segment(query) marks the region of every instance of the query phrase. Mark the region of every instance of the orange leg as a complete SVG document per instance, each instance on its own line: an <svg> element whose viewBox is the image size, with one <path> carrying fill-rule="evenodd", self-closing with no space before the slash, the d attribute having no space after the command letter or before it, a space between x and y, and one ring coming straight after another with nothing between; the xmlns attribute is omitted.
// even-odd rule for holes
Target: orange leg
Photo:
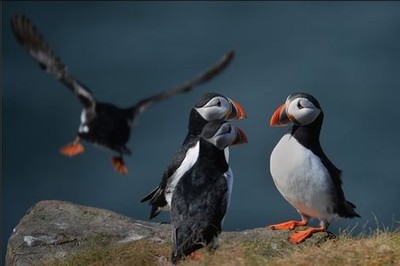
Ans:
<svg viewBox="0 0 400 266"><path fill-rule="evenodd" d="M298 244L302 242L313 235L315 233L321 232L325 232L326 231L326 227L325 226L322 226L318 227L312 227L308 229L300 231L294 232L294 233L290 235L289 239L288 239L290 243L294 244Z"/></svg>
<svg viewBox="0 0 400 266"><path fill-rule="evenodd" d="M202 255L200 253L196 252L192 252L190 255L190 259L196 261L200 260L202 259Z"/></svg>
<svg viewBox="0 0 400 266"><path fill-rule="evenodd" d="M81 153L84 152L84 148L82 144L80 143L80 139L78 138L77 137L74 141L60 148L60 153L66 156L72 157Z"/></svg>
<svg viewBox="0 0 400 266"><path fill-rule="evenodd" d="M115 170L123 175L126 175L128 172L128 170L121 156L114 156L116 157L112 157L112 163L114 167Z"/></svg>
<svg viewBox="0 0 400 266"><path fill-rule="evenodd" d="M302 221L296 221L292 220L287 222L279 223L280 224L269 225L269 228L273 230L283 230L287 229L292 230L296 227L299 226L305 226L308 224L308 220L303 219Z"/></svg>

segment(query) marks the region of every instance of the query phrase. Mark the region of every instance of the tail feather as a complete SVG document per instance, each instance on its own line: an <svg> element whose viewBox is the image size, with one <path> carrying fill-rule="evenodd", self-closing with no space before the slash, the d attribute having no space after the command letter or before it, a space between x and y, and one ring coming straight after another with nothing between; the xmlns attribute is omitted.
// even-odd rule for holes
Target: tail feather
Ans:
<svg viewBox="0 0 400 266"><path fill-rule="evenodd" d="M159 188L160 187L156 187L156 188L143 198L140 202L142 203L150 200L154 198L156 193L158 192Z"/></svg>
<svg viewBox="0 0 400 266"><path fill-rule="evenodd" d="M149 218L150 220L157 216L161 211L161 208L159 206L153 205L152 206L152 207Z"/></svg>
<svg viewBox="0 0 400 266"><path fill-rule="evenodd" d="M152 219L155 217L160 213L162 209L166 207L168 203L167 202L164 196L163 191L160 187L157 187L142 199L140 202L144 202L149 201L149 205L153 206L152 207L149 218Z"/></svg>
<svg viewBox="0 0 400 266"><path fill-rule="evenodd" d="M345 201L342 205L339 211L339 216L346 218L350 218L359 217L361 216L353 209L356 209L356 205L348 201Z"/></svg>
<svg viewBox="0 0 400 266"><path fill-rule="evenodd" d="M47 43L42 35L32 23L28 17L23 15L14 15L11 20L11 27L15 37L21 45L38 63L41 69L50 74L67 86L73 93L75 93L85 108L92 109L95 107L95 100L91 92L87 87L70 75L70 74L66 66L58 56L54 52Z"/></svg>

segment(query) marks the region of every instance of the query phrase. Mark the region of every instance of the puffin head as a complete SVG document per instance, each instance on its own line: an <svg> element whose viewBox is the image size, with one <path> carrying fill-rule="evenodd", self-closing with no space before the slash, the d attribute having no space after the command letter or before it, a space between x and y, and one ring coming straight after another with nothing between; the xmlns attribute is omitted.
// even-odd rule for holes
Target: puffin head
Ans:
<svg viewBox="0 0 400 266"><path fill-rule="evenodd" d="M201 137L208 142L212 144L220 150L224 150L228 146L247 143L247 137L244 131L237 127L232 126L229 122L219 121L213 121L207 123L202 130Z"/></svg>
<svg viewBox="0 0 400 266"><path fill-rule="evenodd" d="M200 98L195 104L194 109L203 119L207 121L226 120L233 120L242 119L246 118L246 114L244 109L239 103L234 101L229 98L217 93L207 93Z"/></svg>
<svg viewBox="0 0 400 266"><path fill-rule="evenodd" d="M293 93L287 97L286 102L277 108L270 120L270 126L284 126L291 123L298 126L304 126L313 123L322 112L320 105L316 99L311 95L307 93Z"/></svg>

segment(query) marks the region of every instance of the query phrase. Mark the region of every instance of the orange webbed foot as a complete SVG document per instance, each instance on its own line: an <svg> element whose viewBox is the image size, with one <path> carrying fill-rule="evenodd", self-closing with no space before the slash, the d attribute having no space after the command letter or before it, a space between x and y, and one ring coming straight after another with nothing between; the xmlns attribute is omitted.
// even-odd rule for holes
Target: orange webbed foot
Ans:
<svg viewBox="0 0 400 266"><path fill-rule="evenodd" d="M190 255L190 259L196 261L198 261L202 259L202 255L200 253L196 252L192 252Z"/></svg>
<svg viewBox="0 0 400 266"><path fill-rule="evenodd" d="M289 242L293 244L298 244L302 242L313 235L313 234L319 232L323 232L327 230L323 227L318 227L316 228L308 228L310 229L295 232L289 236Z"/></svg>
<svg viewBox="0 0 400 266"><path fill-rule="evenodd" d="M71 157L79 154L84 152L84 148L82 144L78 141L75 141L66 145L61 148L60 149L60 153L66 156Z"/></svg>
<svg viewBox="0 0 400 266"><path fill-rule="evenodd" d="M296 221L292 220L290 221L281 223L272 225L269 225L268 227L273 230L286 230L284 229L293 230L295 227L300 226L304 226L308 224L308 221L304 220L300 221Z"/></svg>
<svg viewBox="0 0 400 266"><path fill-rule="evenodd" d="M119 157L115 156L117 157L112 157L112 163L114 167L114 169L118 172L123 175L126 175L128 172L128 170L122 158L123 157Z"/></svg>

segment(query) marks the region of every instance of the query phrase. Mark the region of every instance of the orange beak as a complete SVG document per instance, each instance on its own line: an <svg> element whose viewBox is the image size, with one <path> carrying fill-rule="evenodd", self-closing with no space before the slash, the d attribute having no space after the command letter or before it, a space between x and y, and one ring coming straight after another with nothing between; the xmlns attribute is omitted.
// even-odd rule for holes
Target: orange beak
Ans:
<svg viewBox="0 0 400 266"><path fill-rule="evenodd" d="M228 100L230 101L232 108L230 109L232 109L231 113L228 114L227 119L228 120L237 120L246 118L247 116L245 111L241 104L240 104L237 102L230 99Z"/></svg>
<svg viewBox="0 0 400 266"><path fill-rule="evenodd" d="M279 106L273 114L270 120L270 126L275 127L283 126L291 122L289 116L287 115L286 108L286 104L281 104L283 105Z"/></svg>
<svg viewBox="0 0 400 266"><path fill-rule="evenodd" d="M235 145L248 143L247 135L245 133L241 128L235 127L236 132L237 134L235 135L237 135L233 142L232 141L231 145Z"/></svg>

